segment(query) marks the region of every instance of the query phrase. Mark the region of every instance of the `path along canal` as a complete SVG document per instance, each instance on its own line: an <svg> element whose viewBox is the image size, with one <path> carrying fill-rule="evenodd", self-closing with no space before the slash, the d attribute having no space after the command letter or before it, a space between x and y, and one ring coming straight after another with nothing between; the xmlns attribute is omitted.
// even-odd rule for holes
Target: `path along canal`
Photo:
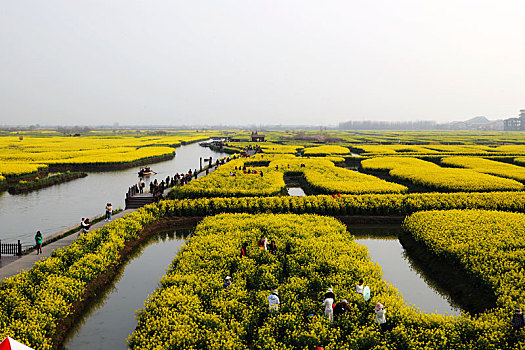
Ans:
<svg viewBox="0 0 525 350"><path fill-rule="evenodd" d="M156 233L136 250L122 268L117 278L88 310L76 327L70 333L64 345L65 349L126 349L126 340L136 326L135 311L142 307L148 295L154 291L169 265L184 242L184 237L193 230L188 228ZM379 263L383 271L383 277L397 288L402 294L406 302L419 309L423 312L456 315L460 314L460 308L451 302L447 292L423 272L422 268L407 255L397 238L397 234L400 230L400 225L350 225L347 230L356 236L356 241L368 247L372 260Z"/></svg>
<svg viewBox="0 0 525 350"><path fill-rule="evenodd" d="M18 240L27 243L33 244L35 232L39 230L46 236L50 235L80 223L81 217L91 217L104 213L104 209L107 202L112 202L113 208L124 207L125 194L130 186L138 182L138 166L123 170L99 172L89 172L87 177L24 194L10 195L7 191L0 193L0 239L5 243L14 243ZM159 182L168 176L172 176L176 173L186 172L190 169L199 169L199 157L206 158L213 157L213 161L229 155L225 153L212 151L211 149L199 146L197 142L176 148L176 156L172 160L151 164L151 168L158 173L151 176L151 180L157 178ZM145 186L149 189L149 179Z"/></svg>

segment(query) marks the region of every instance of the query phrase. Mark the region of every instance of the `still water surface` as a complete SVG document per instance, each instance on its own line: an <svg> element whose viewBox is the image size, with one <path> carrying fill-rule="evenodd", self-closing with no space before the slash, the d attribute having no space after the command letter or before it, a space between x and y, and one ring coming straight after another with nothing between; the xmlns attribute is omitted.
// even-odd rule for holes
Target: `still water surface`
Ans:
<svg viewBox="0 0 525 350"><path fill-rule="evenodd" d="M407 303L427 313L433 313L453 315L461 315L461 309L459 305L452 301L448 293L440 287L433 279L433 278L424 272L424 267L417 264L409 255L398 240L397 236L401 229L399 225L369 226L356 226L348 226L349 231L356 236L355 241L360 244L365 245L369 250L372 261L377 262L381 267L383 274L383 278L398 289Z"/></svg>
<svg viewBox="0 0 525 350"><path fill-rule="evenodd" d="M98 172L89 172L87 177L20 195L11 195L6 191L0 194L0 239L6 243L15 243L19 238L22 242L33 243L36 230L40 230L45 236L50 235L80 223L81 217L92 217L99 214L103 214L106 203L111 202L114 208L125 207L125 194L130 186L138 182L137 173L140 167L134 167L125 170ZM172 160L151 164L151 168L158 173L150 178L160 180L179 172L186 172L190 169L199 169L199 158L213 157L213 160L228 156L228 154L214 151L194 143L176 148L176 156ZM149 179L146 184L148 189Z"/></svg>
<svg viewBox="0 0 525 350"><path fill-rule="evenodd" d="M65 344L65 349L126 349L125 341L137 325L134 316L135 310L143 307L143 303L158 285L158 282L184 242L184 238L191 233L192 229L188 229L154 234L147 242L134 252L122 269L118 277L92 306L75 329L71 332ZM368 247L372 259L381 266L384 278L401 292L405 301L424 312L454 315L460 314L460 308L450 300L446 291L442 290L407 254L399 242L396 236L400 229L399 225L349 225L348 230L357 237L355 241Z"/></svg>
<svg viewBox="0 0 525 350"><path fill-rule="evenodd" d="M121 271L116 280L91 307L81 321L77 323L76 328L71 332L65 343L65 349L71 350L96 349L127 349L126 340L136 327L135 311L142 308L147 297L157 288L159 280L165 273L180 247L184 244L184 238L191 233L190 229L153 234L139 249L134 252Z"/></svg>

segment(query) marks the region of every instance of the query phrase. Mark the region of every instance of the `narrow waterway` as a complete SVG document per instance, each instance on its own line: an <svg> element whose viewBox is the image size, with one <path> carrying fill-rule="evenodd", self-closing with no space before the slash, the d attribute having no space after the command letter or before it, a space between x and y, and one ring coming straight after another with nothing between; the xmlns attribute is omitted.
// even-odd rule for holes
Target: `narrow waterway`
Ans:
<svg viewBox="0 0 525 350"><path fill-rule="evenodd" d="M64 349L73 350L114 349L127 349L126 340L136 327L135 311L143 307L143 303L152 292L157 288L159 280L164 274L180 248L184 243L184 238L190 234L193 229L178 229L153 235L129 257L113 284L101 295L71 332L65 342Z"/></svg>
<svg viewBox="0 0 525 350"><path fill-rule="evenodd" d="M361 225L347 227L349 231L356 236L356 242L366 246L370 253L372 261L377 262L381 267L383 274L383 278L399 290L408 304L420 309L422 312L453 315L461 314L461 307L453 301L447 291L440 287L433 277L424 272L424 267L419 265L410 256L398 240L398 235L401 230L399 225L366 226Z"/></svg>
<svg viewBox="0 0 525 350"><path fill-rule="evenodd" d="M7 191L0 193L0 239L5 243L15 243L19 238L22 242L33 243L36 230L40 230L45 236L50 235L80 223L81 217L91 217L104 213L104 209L107 202L111 202L114 208L124 207L125 194L130 186L137 183L139 166L127 169L103 172L89 172L87 177L24 194L10 195ZM194 143L176 148L176 156L172 160L151 164L151 168L158 174L151 176L151 180L156 178L160 181L168 176L172 176L176 173L186 172L190 169L199 169L199 157L207 158L211 156L214 160L220 158L228 156L228 154L214 151Z"/></svg>
<svg viewBox="0 0 525 350"><path fill-rule="evenodd" d="M290 196L304 196L306 195L304 191L301 187L289 187L288 186L287 191Z"/></svg>

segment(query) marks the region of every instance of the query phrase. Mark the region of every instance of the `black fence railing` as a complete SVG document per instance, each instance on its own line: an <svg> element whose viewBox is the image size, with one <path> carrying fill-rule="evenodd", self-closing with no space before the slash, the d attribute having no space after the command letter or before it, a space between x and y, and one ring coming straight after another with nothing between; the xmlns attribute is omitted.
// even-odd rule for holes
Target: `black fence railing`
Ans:
<svg viewBox="0 0 525 350"><path fill-rule="evenodd" d="M24 251L31 249L35 246L34 245L26 244L22 244L20 240L19 239L17 243L3 243L0 239L0 258L4 255L15 255L20 256L22 255Z"/></svg>
<svg viewBox="0 0 525 350"><path fill-rule="evenodd" d="M128 192L126 194L126 198L132 197L139 193L139 189L137 185L136 184L128 188Z"/></svg>

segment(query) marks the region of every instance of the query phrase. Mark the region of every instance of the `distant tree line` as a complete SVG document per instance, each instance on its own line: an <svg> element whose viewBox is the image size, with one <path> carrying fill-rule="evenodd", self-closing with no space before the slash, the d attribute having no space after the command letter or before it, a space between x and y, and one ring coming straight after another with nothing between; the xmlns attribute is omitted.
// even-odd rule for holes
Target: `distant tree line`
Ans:
<svg viewBox="0 0 525 350"><path fill-rule="evenodd" d="M66 135L69 134L78 134L87 133L91 131L91 128L90 128L86 126L58 126L56 131Z"/></svg>
<svg viewBox="0 0 525 350"><path fill-rule="evenodd" d="M363 121L350 121L339 123L339 129L344 130L433 130L438 128L435 121L409 121L405 122L399 121L394 122L386 121L372 121L367 120Z"/></svg>

